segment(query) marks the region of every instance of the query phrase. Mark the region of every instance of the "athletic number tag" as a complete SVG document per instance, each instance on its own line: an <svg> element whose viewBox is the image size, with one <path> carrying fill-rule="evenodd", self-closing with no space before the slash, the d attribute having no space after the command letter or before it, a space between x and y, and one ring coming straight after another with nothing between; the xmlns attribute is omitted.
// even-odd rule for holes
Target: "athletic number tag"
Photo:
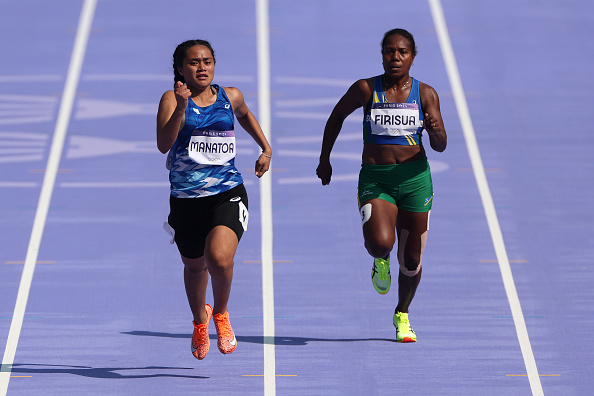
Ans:
<svg viewBox="0 0 594 396"><path fill-rule="evenodd" d="M373 103L370 113L367 117L371 127L372 134L376 135L401 136L410 135L416 133L419 127L422 127L422 122L419 118L419 106L415 103Z"/></svg>
<svg viewBox="0 0 594 396"><path fill-rule="evenodd" d="M188 153L190 158L199 164L210 165L223 165L236 157L235 136L234 131L211 131L193 130L191 138L188 147Z"/></svg>
<svg viewBox="0 0 594 396"><path fill-rule="evenodd" d="M367 203L360 208L360 213L362 222L362 226L363 225L370 219L372 211L372 205L369 203Z"/></svg>
<svg viewBox="0 0 594 396"><path fill-rule="evenodd" d="M247 208L243 202L239 200L238 204L239 208L239 220L243 227L244 231L247 231L249 217L249 213Z"/></svg>

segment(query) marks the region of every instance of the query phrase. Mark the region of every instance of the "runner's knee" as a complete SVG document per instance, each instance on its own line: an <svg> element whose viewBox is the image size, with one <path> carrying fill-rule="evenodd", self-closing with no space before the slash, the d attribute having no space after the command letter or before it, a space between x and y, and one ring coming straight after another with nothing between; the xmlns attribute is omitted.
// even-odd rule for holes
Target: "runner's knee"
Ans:
<svg viewBox="0 0 594 396"><path fill-rule="evenodd" d="M184 266L184 271L189 275L194 277L202 275L206 270L207 272L207 267L206 262L202 259L182 259Z"/></svg>
<svg viewBox="0 0 594 396"><path fill-rule="evenodd" d="M391 238L391 236L385 236L368 240L365 241L365 246L368 252L372 257L379 258L383 258L388 256L393 248L395 242L395 238Z"/></svg>

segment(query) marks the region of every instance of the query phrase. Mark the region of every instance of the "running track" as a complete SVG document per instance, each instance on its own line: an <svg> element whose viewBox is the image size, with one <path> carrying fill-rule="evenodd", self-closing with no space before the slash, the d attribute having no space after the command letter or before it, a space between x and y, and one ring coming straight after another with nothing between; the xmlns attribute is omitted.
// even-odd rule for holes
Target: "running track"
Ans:
<svg viewBox="0 0 594 396"><path fill-rule="evenodd" d="M394 1L339 1L261 2L264 19L256 17L257 1L141 1L117 0L44 2L25 0L17 2L0 1L0 212L0 346L4 353L0 384L0 395L137 395L217 394L226 395L585 395L591 393L594 344L591 338L594 262L592 187L594 137L590 121L594 87L591 76L594 26L594 5L588 1L415 1L396 6ZM225 357L214 348L203 362L196 361L189 353L191 321L183 289L181 262L160 226L168 213L167 171L154 143L156 107L161 94L171 87L170 56L176 44L196 36L210 40L217 52L217 83L239 87L264 126L269 118L274 155L272 174L261 182L250 173L258 149L244 134L238 163L250 195L250 228L238 248L230 310L240 347ZM424 256L424 277L410 312L419 343L396 345L391 321L396 292L379 297L368 280L371 261L363 248L355 194L361 147L360 112L348 119L333 154L334 180L325 188L314 177L324 123L335 102L356 79L381 73L379 45L383 32L396 26L410 29L420 50L411 74L438 90L450 144L444 153L429 152L436 194L428 246ZM447 26L440 25L441 6Z"/></svg>

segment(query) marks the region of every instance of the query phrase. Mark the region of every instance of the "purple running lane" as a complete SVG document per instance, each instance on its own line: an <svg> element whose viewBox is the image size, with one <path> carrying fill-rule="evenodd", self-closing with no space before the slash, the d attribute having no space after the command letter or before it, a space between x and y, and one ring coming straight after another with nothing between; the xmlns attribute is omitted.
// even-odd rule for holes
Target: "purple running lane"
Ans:
<svg viewBox="0 0 594 396"><path fill-rule="evenodd" d="M276 394L531 395L519 344L428 3L418 1L396 6L394 2L310 1L269 3L272 105L275 344ZM161 94L172 85L170 58L176 44L191 37L211 40L217 55L216 83L241 88L252 111L259 113L254 2L98 1L74 109L39 254L7 395L73 395L264 394L259 187L250 169L258 150L245 133L239 140L239 163L250 198L250 226L238 250L229 311L239 344L234 354L223 356L214 348L203 362L190 355L191 320L184 294L180 259L160 227L168 212L167 170L154 142L156 107ZM580 204L592 194L593 165L588 156L594 145L587 118L594 101L594 81L590 78L594 5L583 0L561 3L536 1L484 3L444 0L442 4L541 382L545 395L584 395L591 389L592 341L587 332L592 326L594 244L590 232L594 211ZM360 164L361 140L360 111L347 120L333 154L334 180L325 188L314 178L324 124L335 102L356 79L382 73L379 44L384 31L401 26L413 32L420 51L410 74L438 90L450 144L444 153L429 152L436 194L422 282L410 311L419 343L397 345L391 320L397 293L378 296L369 279L371 261L364 249L356 205L356 177ZM0 31L4 37L0 78L0 347L6 342L82 1L43 2L0 2Z"/></svg>

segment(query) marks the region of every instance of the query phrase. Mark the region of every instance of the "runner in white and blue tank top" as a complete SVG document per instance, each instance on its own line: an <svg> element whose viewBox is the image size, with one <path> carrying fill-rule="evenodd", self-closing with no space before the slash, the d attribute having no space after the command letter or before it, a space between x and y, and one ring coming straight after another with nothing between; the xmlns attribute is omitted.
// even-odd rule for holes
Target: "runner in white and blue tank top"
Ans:
<svg viewBox="0 0 594 396"><path fill-rule="evenodd" d="M247 106L240 90L234 87L222 87L212 83L215 69L215 55L210 42L203 40L188 40L178 45L173 55L174 88L162 94L157 115L157 147L162 154L168 153L167 163L171 188L169 195L170 212L164 226L179 250L184 267L184 285L193 319L193 331L191 339L192 356L200 360L205 358L210 348L209 323L212 318L216 328L218 350L227 355L235 350L237 343L227 309L233 276L234 259L238 244L248 225L248 196L241 175L235 165L236 144L234 123L235 119L262 150L254 164L254 173L259 179L269 170L272 150L258 122ZM206 293L210 280L214 305L206 304Z"/></svg>
<svg viewBox="0 0 594 396"><path fill-rule="evenodd" d="M235 154L237 149L235 139L233 110L224 89L215 84L211 86L217 93L217 98L215 103L207 107L199 107L193 101L189 100L185 115L184 125L179 134L167 157L167 167L170 171L171 195L178 198L193 198L209 196L227 191L243 183L243 178L235 166Z"/></svg>

